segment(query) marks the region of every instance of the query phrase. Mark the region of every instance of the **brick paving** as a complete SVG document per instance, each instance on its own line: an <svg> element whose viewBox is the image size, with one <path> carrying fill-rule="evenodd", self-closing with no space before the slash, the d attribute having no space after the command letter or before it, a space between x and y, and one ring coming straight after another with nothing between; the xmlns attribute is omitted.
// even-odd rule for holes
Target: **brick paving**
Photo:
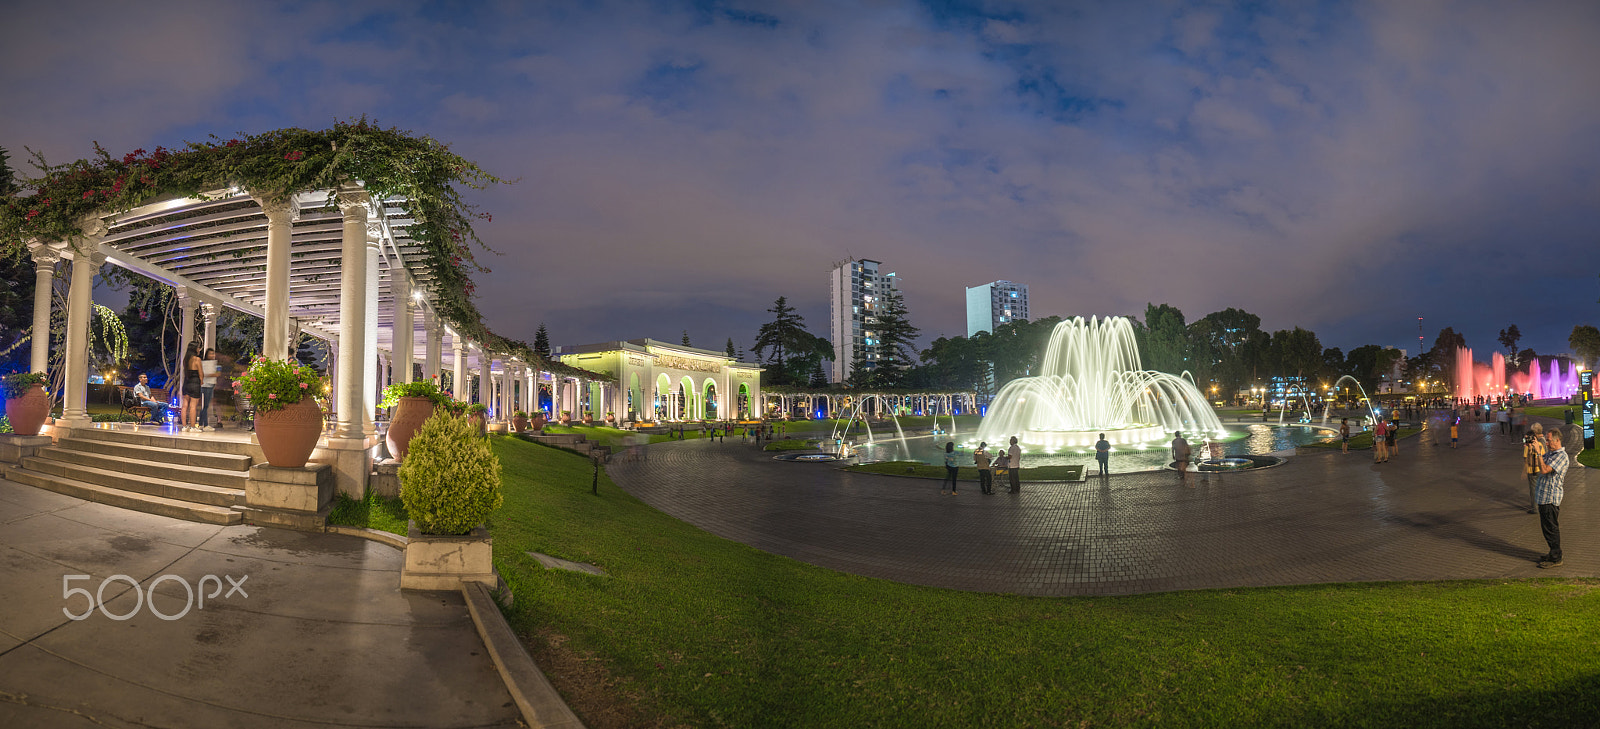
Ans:
<svg viewBox="0 0 1600 729"><path fill-rule="evenodd" d="M1401 442L1400 455L1381 466L1371 463L1371 453L1306 450L1278 468L1216 476L1183 488L1174 473L1125 474L1079 483L1024 483L1022 494L980 495L976 483L962 484L960 496L944 496L937 481L840 471L833 464L777 462L745 442L682 441L649 446L649 458L635 462L620 454L607 468L620 487L661 511L725 538L830 569L913 584L974 591L1043 595L1113 595L1192 589L1367 581L1593 576L1600 570L1600 504L1586 493L1589 471L1574 463L1567 477L1561 516L1565 565L1539 570L1533 561L1546 551L1536 516L1527 514L1527 486L1520 473L1520 440L1497 433L1495 424L1462 423L1459 449L1431 443L1437 427Z"/></svg>

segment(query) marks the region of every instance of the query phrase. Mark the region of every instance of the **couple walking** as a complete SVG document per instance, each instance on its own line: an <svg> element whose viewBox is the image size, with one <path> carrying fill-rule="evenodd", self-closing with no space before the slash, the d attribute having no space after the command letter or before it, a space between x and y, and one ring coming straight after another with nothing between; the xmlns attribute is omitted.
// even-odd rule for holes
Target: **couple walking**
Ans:
<svg viewBox="0 0 1600 729"><path fill-rule="evenodd" d="M993 468L997 467L1008 470L1010 493L1020 493L1020 469L1021 451L1016 437L1011 437L1009 448L999 454L999 461L994 461L986 450L987 442L981 442L978 448L973 454L973 461L978 470L980 490L985 494L995 494L993 486ZM950 485L949 491L941 491L949 495L956 495L959 469L959 462L954 442L946 442L944 461L946 469L946 480Z"/></svg>

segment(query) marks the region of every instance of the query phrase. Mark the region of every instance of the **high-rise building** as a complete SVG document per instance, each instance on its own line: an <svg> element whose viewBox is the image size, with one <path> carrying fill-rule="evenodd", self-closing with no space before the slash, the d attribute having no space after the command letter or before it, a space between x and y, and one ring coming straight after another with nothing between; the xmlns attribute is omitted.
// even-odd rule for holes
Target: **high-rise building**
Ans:
<svg viewBox="0 0 1600 729"><path fill-rule="evenodd" d="M876 333L874 328L883 298L891 289L898 290L898 279L895 273L880 273L880 262L866 259L849 259L833 264L830 272L830 336L836 351L831 373L833 382L841 382L850 376L858 351L867 367L874 367L878 358Z"/></svg>
<svg viewBox="0 0 1600 729"><path fill-rule="evenodd" d="M1028 303L1028 285L1001 280L984 285L966 288L967 322L967 336L970 337L981 331L992 332L1002 324L1018 319L1029 320Z"/></svg>

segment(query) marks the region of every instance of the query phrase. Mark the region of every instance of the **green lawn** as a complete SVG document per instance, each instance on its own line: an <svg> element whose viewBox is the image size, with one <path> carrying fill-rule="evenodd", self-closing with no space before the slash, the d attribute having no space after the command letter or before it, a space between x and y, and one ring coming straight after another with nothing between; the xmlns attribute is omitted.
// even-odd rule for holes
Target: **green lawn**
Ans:
<svg viewBox="0 0 1600 729"><path fill-rule="evenodd" d="M791 451L815 450L817 446L815 445L816 441L812 441L795 439L785 439L769 442L762 448L766 451L786 452Z"/></svg>
<svg viewBox="0 0 1600 729"><path fill-rule="evenodd" d="M399 498L385 498L374 492L369 492L366 498L358 501L342 493L338 494L332 510L327 519L328 524L369 528L405 536L408 532L408 518L403 504Z"/></svg>
<svg viewBox="0 0 1600 729"><path fill-rule="evenodd" d="M1576 420L1581 420L1581 412L1577 406L1567 405L1562 406L1532 406L1525 408L1525 412L1529 415L1560 419L1564 419L1564 413L1569 410L1573 412Z"/></svg>
<svg viewBox="0 0 1600 729"><path fill-rule="evenodd" d="M849 466L845 470L851 471L937 479L947 478L945 468L941 465L932 465L911 461L889 461ZM1021 469L1021 481L1077 481L1083 478L1084 465L1053 465ZM958 478L964 481L978 481L978 473L975 466L960 467Z"/></svg>
<svg viewBox="0 0 1600 729"><path fill-rule="evenodd" d="M1040 726L1587 726L1600 714L1600 581L1589 579L1366 584L1199 591L1112 598L1034 598L931 589L838 573L729 542L646 507L603 478L598 497L589 493L591 466L583 457L506 438L492 440L505 468L505 504L491 523L497 565L516 593L507 617L589 726L892 727ZM545 570L524 553L529 549L598 565L608 577Z"/></svg>

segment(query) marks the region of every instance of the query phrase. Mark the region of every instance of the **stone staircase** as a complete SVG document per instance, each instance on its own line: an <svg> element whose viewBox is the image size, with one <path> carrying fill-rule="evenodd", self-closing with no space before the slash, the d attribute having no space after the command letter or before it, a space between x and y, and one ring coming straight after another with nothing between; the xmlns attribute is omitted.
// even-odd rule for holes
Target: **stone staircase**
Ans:
<svg viewBox="0 0 1600 729"><path fill-rule="evenodd" d="M251 444L213 441L111 430L77 429L55 443L22 458L19 465L4 466L0 473L6 479L98 503L197 522L225 525L242 523L242 514L232 507L244 505L248 471L254 460Z"/></svg>

